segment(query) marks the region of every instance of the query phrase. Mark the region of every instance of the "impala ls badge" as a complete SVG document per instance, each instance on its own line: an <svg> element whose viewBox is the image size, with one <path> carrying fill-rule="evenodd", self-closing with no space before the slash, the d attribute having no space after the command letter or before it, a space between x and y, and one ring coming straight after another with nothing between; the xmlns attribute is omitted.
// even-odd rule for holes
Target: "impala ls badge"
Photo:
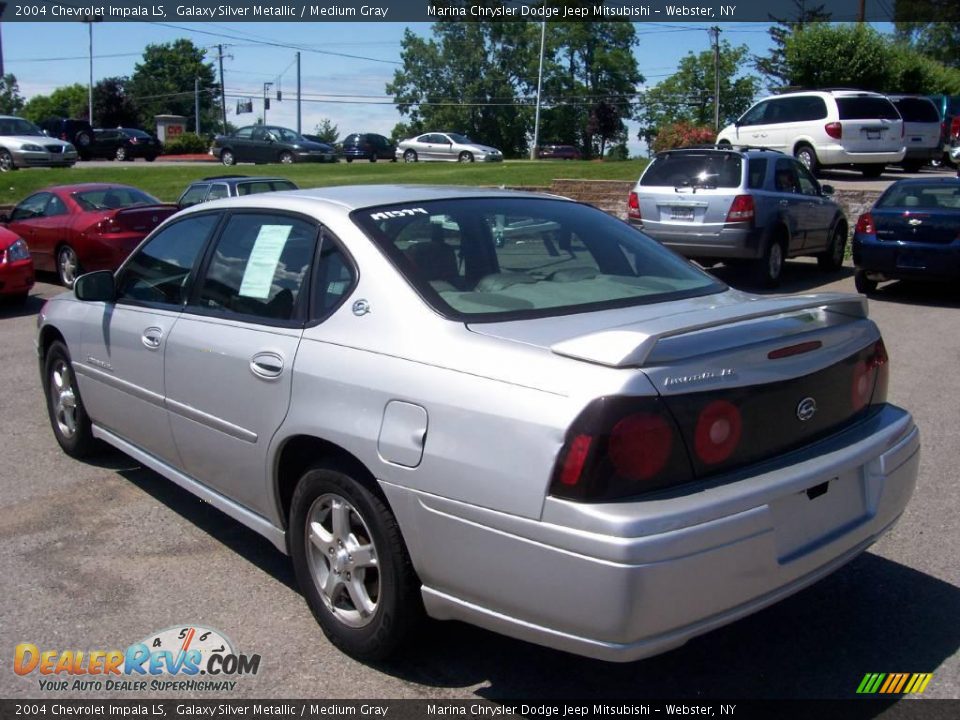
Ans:
<svg viewBox="0 0 960 720"><path fill-rule="evenodd" d="M923 221L921 219L915 218L910 218L912 219L908 220L908 224L912 226L916 226L921 225Z"/></svg>
<svg viewBox="0 0 960 720"><path fill-rule="evenodd" d="M796 409L796 416L800 421L805 422L811 419L815 414L817 410L817 405L815 399L811 397L807 397L801 400Z"/></svg>

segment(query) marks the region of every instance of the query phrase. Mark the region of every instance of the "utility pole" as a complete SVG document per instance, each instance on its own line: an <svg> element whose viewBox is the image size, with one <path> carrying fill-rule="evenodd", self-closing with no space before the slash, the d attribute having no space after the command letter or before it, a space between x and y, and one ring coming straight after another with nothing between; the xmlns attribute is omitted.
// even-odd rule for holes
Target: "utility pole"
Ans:
<svg viewBox="0 0 960 720"><path fill-rule="evenodd" d="M102 17L94 14L89 11L80 16L80 21L88 25L89 59L89 73L88 96L88 122L92 125L94 124L93 119L93 23L102 20Z"/></svg>
<svg viewBox="0 0 960 720"><path fill-rule="evenodd" d="M530 153L530 159L535 160L537 156L537 150L539 142L539 136L540 114L543 67L545 45L546 21L541 22L541 38L539 62L535 117L535 124L533 142Z"/></svg>
<svg viewBox="0 0 960 720"><path fill-rule="evenodd" d="M195 77L195 134L199 137L201 133L200 114L200 82L199 77Z"/></svg>
<svg viewBox="0 0 960 720"><path fill-rule="evenodd" d="M858 22L861 23L865 22L866 0L859 0Z"/></svg>
<svg viewBox="0 0 960 720"><path fill-rule="evenodd" d="M297 120L297 130L298 134L302 132L301 98L301 54L298 50L296 53L296 65L297 87L297 100L296 104Z"/></svg>
<svg viewBox="0 0 960 720"><path fill-rule="evenodd" d="M715 74L714 83L714 123L715 131L719 132L720 126L720 56L719 35L721 31L720 26L714 26L708 30L713 41Z"/></svg>
<svg viewBox="0 0 960 720"><path fill-rule="evenodd" d="M222 130L223 134L227 134L226 105L226 101L224 87L223 56L223 48L222 44L217 44L220 76L221 109L222 121Z"/></svg>

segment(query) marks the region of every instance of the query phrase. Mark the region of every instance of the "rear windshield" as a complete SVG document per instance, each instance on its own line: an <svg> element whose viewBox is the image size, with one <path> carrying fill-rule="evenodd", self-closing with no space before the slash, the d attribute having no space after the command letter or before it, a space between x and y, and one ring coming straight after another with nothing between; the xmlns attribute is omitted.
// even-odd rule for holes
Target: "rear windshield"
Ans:
<svg viewBox="0 0 960 720"><path fill-rule="evenodd" d="M241 183L237 183L237 194L241 196L284 190L295 190L299 187L292 182L283 180L284 181L256 181Z"/></svg>
<svg viewBox="0 0 960 720"><path fill-rule="evenodd" d="M355 210L351 217L383 251L416 290L436 310L449 318L474 322L554 315L650 303L719 292L725 286L625 223L589 206L560 200L498 197L442 200Z"/></svg>
<svg viewBox="0 0 960 720"><path fill-rule="evenodd" d="M837 98L838 107L840 120L865 120L880 119L897 120L901 119L897 110L888 99L881 97L868 97L847 97Z"/></svg>
<svg viewBox="0 0 960 720"><path fill-rule="evenodd" d="M147 132L137 129L124 129L123 132L129 137L134 137L139 138L150 139L151 137Z"/></svg>
<svg viewBox="0 0 960 720"><path fill-rule="evenodd" d="M903 98L894 101L894 104L905 121L914 122L925 122L936 123L940 122L939 114L935 106L929 100L918 98Z"/></svg>
<svg viewBox="0 0 960 720"><path fill-rule="evenodd" d="M161 203L157 199L135 188L114 187L78 192L72 196L85 211L96 210L114 209L142 205L152 205Z"/></svg>
<svg viewBox="0 0 960 720"><path fill-rule="evenodd" d="M641 186L698 187L736 188L740 186L742 175L742 160L738 154L726 152L714 152L696 153L684 152L658 155L644 173L640 181Z"/></svg>
<svg viewBox="0 0 960 720"><path fill-rule="evenodd" d="M960 211L960 181L945 183L941 182L897 184L891 187L876 203L876 208L903 208L908 209L915 208L924 210L941 209Z"/></svg>

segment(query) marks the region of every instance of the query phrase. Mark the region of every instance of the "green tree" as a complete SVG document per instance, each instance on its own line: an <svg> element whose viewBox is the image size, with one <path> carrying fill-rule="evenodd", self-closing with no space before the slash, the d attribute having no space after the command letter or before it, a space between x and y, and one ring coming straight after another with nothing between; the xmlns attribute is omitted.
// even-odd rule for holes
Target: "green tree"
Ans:
<svg viewBox="0 0 960 720"><path fill-rule="evenodd" d="M40 122L51 117L76 118L87 118L89 97L87 87L79 83L58 88L49 95L36 95L26 102L22 109L22 114L25 118L34 122Z"/></svg>
<svg viewBox="0 0 960 720"><path fill-rule="evenodd" d="M641 99L637 119L640 123L639 138L651 145L660 127L682 122L698 126L712 125L714 117L715 76L713 51L708 50L696 54L691 52L681 59L677 72L647 91ZM759 78L740 74L749 52L747 45L733 46L723 40L720 44L720 123L721 127L735 119L750 106L759 89Z"/></svg>
<svg viewBox="0 0 960 720"><path fill-rule="evenodd" d="M9 73L0 77L0 114L17 115L21 112L24 106L24 98L20 93L16 75Z"/></svg>
<svg viewBox="0 0 960 720"><path fill-rule="evenodd" d="M772 40L772 46L766 56L754 56L753 61L756 68L766 79L769 88L774 91L789 84L789 75L784 56L784 49L788 38L813 23L829 21L830 15L823 4L815 5L807 0L793 0L796 10L791 19L770 17L776 23L767 30Z"/></svg>
<svg viewBox="0 0 960 720"><path fill-rule="evenodd" d="M213 64L205 61L206 51L195 46L189 39L179 39L171 43L147 45L142 61L136 65L126 89L138 109L140 122L145 127L151 127L155 124L154 117L159 114L172 114L195 118L195 79L199 78L201 129L209 130L220 125L219 87L216 82Z"/></svg>
<svg viewBox="0 0 960 720"><path fill-rule="evenodd" d="M600 140L599 157L605 156L606 143L620 135L624 127L620 114L619 108L612 104L602 100L591 109L587 125L587 132Z"/></svg>
<svg viewBox="0 0 960 720"><path fill-rule="evenodd" d="M325 117L321 122L316 125L313 134L319 137L322 142L332 145L336 144L339 139L339 133L338 126L329 119Z"/></svg>
<svg viewBox="0 0 960 720"><path fill-rule="evenodd" d="M107 128L133 126L137 125L139 121L139 111L129 94L127 88L129 81L124 77L103 78L93 86L93 101L94 121L97 126Z"/></svg>
<svg viewBox="0 0 960 720"><path fill-rule="evenodd" d="M784 55L788 84L803 87L850 87L881 92L893 90L890 86L895 72L891 41L870 26L865 24L814 25L790 36L784 45Z"/></svg>

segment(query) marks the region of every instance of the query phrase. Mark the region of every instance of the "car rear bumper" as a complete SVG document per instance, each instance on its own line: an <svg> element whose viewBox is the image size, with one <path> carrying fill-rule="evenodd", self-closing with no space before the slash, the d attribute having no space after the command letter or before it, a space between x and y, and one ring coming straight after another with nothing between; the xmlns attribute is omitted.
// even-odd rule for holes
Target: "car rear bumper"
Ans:
<svg viewBox="0 0 960 720"><path fill-rule="evenodd" d="M853 242L853 257L855 266L875 276L876 280L910 279L939 281L960 280L960 241L946 244L913 242L908 243L895 241L878 241L874 235L867 236L856 233Z"/></svg>
<svg viewBox="0 0 960 720"><path fill-rule="evenodd" d="M902 161L907 150L903 147L895 151L859 152L850 151L839 145L831 145L826 147L818 148L817 153L820 164L825 166L834 165L869 164L894 164Z"/></svg>
<svg viewBox="0 0 960 720"><path fill-rule="evenodd" d="M713 258L754 259L761 256L760 230L745 224L718 225L708 226L682 225L645 221L637 225L648 235L667 247L688 258Z"/></svg>
<svg viewBox="0 0 960 720"><path fill-rule="evenodd" d="M938 145L931 147L908 147L904 156L903 160L934 160L940 158L943 154L943 149Z"/></svg>
<svg viewBox="0 0 960 720"><path fill-rule="evenodd" d="M681 496L611 504L583 504L547 498L540 522L511 516L384 484L421 578L426 609L433 618L462 620L536 643L608 661L632 661L677 647L691 638L763 608L824 577L863 551L898 520L914 490L919 462L919 434L908 412L886 405L877 415L813 448L790 455L780 465L730 483L706 486ZM470 550L468 554L446 552L451 543Z"/></svg>

